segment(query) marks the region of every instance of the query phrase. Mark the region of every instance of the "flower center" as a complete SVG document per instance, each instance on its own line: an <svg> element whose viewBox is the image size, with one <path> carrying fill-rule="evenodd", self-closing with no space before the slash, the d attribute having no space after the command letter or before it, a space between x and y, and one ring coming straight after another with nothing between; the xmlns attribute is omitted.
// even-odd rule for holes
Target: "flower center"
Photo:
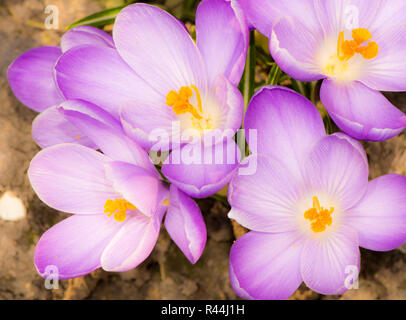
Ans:
<svg viewBox="0 0 406 320"><path fill-rule="evenodd" d="M191 113L193 117L199 120L203 118L201 114L202 112L202 103L200 94L196 86L193 85L189 87L184 86L180 88L179 92L173 91L173 90L168 93L166 100L167 105L173 109L174 113L178 115L182 114ZM193 94L192 88L195 91L198 105L197 108L188 101L192 98Z"/></svg>
<svg viewBox="0 0 406 320"><path fill-rule="evenodd" d="M344 79L351 80L355 76L351 73L356 73L356 67L352 66L350 70L348 61L357 54L366 60L374 59L379 53L379 45L374 41L368 41L372 39L372 34L368 29L362 28L352 29L352 36L353 40L345 40L344 31L340 32L337 43L337 48L336 53L330 56L325 63L323 70L325 74L332 77L336 77Z"/></svg>
<svg viewBox="0 0 406 320"><path fill-rule="evenodd" d="M366 46L360 46L363 44L371 39L372 39L372 34L368 29L362 28L352 29L352 36L353 40L344 40L344 31L340 32L338 39L337 46L337 57L342 61L346 61L352 58L356 53L361 54L363 58L369 60L374 58L378 55L379 51L379 46L375 41L371 41L366 44Z"/></svg>
<svg viewBox="0 0 406 320"><path fill-rule="evenodd" d="M212 129L213 123L212 118L203 116L202 101L201 96L199 91L196 86L192 85L189 87L185 86L180 88L179 93L173 90L168 93L166 99L166 103L168 107L172 107L173 110L176 115L190 114L191 116L190 121L194 128L200 130L208 130ZM197 103L197 107L191 104L189 100L193 97L193 90L195 91Z"/></svg>
<svg viewBox="0 0 406 320"><path fill-rule="evenodd" d="M317 233L325 231L327 227L331 225L333 221L332 216L331 216L334 211L334 206L329 209L325 209L324 207L321 207L319 201L317 197L313 197L313 207L308 210L304 213L304 217L311 222L311 228L313 232Z"/></svg>
<svg viewBox="0 0 406 320"><path fill-rule="evenodd" d="M106 216L110 217L114 214L114 219L119 222L122 222L126 220L127 216L127 210L136 210L136 207L126 200L119 198L121 199L117 199L113 200L109 199L105 202L104 208L104 212L108 215Z"/></svg>

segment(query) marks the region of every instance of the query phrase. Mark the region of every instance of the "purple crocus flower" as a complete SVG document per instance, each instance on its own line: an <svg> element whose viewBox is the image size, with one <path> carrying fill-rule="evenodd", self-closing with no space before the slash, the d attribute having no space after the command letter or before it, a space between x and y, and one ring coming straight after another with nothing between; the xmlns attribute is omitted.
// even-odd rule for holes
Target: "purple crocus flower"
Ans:
<svg viewBox="0 0 406 320"><path fill-rule="evenodd" d="M244 69L248 40L248 30L240 9L235 1L217 0L204 0L199 5L196 15L196 44L192 39L184 25L177 19L158 7L139 3L124 8L116 18L113 33L114 42L117 50L105 47L85 46L74 48L63 55L56 66L56 75L58 86L67 98L90 101L120 118L126 133L146 149L166 151L180 147L179 154L187 154L192 143L188 138L193 138L193 144L200 145L191 160L192 164L170 162L170 156L161 170L170 181L190 196L202 198L217 192L227 184L238 165L239 153L233 141L226 143L229 149L234 148L234 159L225 163L201 163L202 155L219 152L224 146L223 136L232 137L241 126L243 113L243 99L237 87ZM207 144L205 138L214 132L220 132L221 138ZM158 131L162 133L158 146L150 139ZM181 139L185 133L192 133L185 139ZM174 130L174 124L180 124Z"/></svg>
<svg viewBox="0 0 406 320"><path fill-rule="evenodd" d="M358 275L360 264L359 246L376 251L386 251L395 249L406 241L406 177L394 174L386 175L368 182L368 167L367 156L360 143L341 133L326 136L322 119L316 108L304 97L286 88L269 86L261 89L253 98L248 107L245 124L247 129L256 129L258 133L258 154L250 156L257 158L257 172L250 176L234 176L229 187L229 201L232 207L229 217L252 231L240 238L233 244L230 255L230 279L235 290L241 297L253 299L285 299L292 295L302 282L315 291L322 294L341 294L351 286Z"/></svg>
<svg viewBox="0 0 406 320"><path fill-rule="evenodd" d="M170 192L144 150L125 135L119 122L107 112L85 101L65 101L58 109L63 117L91 139L103 153L81 145L66 143L46 148L39 152L31 162L28 175L33 188L41 200L51 207L74 215L62 221L47 231L38 242L35 253L35 264L39 273L44 276L48 275L51 269L55 274L55 266L60 279L72 278L85 275L100 267L105 270L122 272L136 267L148 257L158 238L161 222L168 208L165 225L168 232L189 260L194 263L201 257L206 241L206 228L200 211L195 202L171 185Z"/></svg>
<svg viewBox="0 0 406 320"><path fill-rule="evenodd" d="M34 139L38 145L44 148L50 146L60 143L68 142L77 143L91 147L95 147L93 143L73 126L65 120L57 110L57 106L61 103L66 100L64 96L60 91L55 80L55 66L62 54L73 48L88 45L100 46L110 48L114 48L113 38L106 33L96 28L89 26L78 26L65 33L62 38L60 47L54 46L39 47L28 51L17 58L10 66L8 70L8 80L11 88L16 97L26 106L40 113L33 122L32 134ZM80 135L80 139L76 138Z"/></svg>
<svg viewBox="0 0 406 320"><path fill-rule="evenodd" d="M245 12L250 20L261 33L270 38L270 50L273 57L282 70L294 78L303 81L312 81L324 79L321 89L321 101L334 121L344 132L357 139L376 141L386 140L399 134L406 126L406 116L389 102L379 91L406 91L406 44L405 40L406 26L404 15L406 8L406 1L402 0L333 0L329 1L311 0L292 0L288 1L278 0L240 0Z"/></svg>

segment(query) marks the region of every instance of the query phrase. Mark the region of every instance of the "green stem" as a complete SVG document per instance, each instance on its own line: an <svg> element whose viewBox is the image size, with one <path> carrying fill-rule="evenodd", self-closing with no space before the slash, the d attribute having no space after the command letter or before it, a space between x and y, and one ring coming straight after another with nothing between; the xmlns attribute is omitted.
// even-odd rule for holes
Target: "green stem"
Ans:
<svg viewBox="0 0 406 320"><path fill-rule="evenodd" d="M306 97L308 97L308 93L304 83L300 81L298 81L294 79L292 79L292 85L294 89L294 90Z"/></svg>
<svg viewBox="0 0 406 320"><path fill-rule="evenodd" d="M246 64L244 74L243 92L244 102L244 116L251 98L253 96L255 84L255 64L256 60L255 47L255 35L254 31L250 31L250 38L249 45L247 53Z"/></svg>
<svg viewBox="0 0 406 320"><path fill-rule="evenodd" d="M250 34L249 46L247 52L246 63L244 72L243 79L240 84L240 90L242 91L244 102L244 115L242 123L242 129L244 129L244 124L245 114L249 103L254 93L255 83L255 70L256 60L255 39L255 35L254 31L251 31ZM242 154L243 158L249 154L249 149L245 138L245 134L242 130L238 140L238 145L241 151L246 150Z"/></svg>
<svg viewBox="0 0 406 320"><path fill-rule="evenodd" d="M276 63L274 63L271 68L268 79L267 84L270 85L278 85L280 80L281 74L282 76L282 72L281 70Z"/></svg>

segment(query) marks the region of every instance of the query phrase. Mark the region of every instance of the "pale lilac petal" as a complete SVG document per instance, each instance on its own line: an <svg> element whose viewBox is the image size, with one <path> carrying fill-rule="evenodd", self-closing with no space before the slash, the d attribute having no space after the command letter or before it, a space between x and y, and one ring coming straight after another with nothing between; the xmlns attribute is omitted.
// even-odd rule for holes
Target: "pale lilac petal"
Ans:
<svg viewBox="0 0 406 320"><path fill-rule="evenodd" d="M206 63L209 83L213 83L219 74L223 74L234 85L238 85L244 69L248 44L248 28L242 12L237 2L232 2L224 0L204 0L199 4L196 14L196 43Z"/></svg>
<svg viewBox="0 0 406 320"><path fill-rule="evenodd" d="M57 107L51 107L39 114L35 119L32 125L32 136L36 143L42 148L44 148L63 143L77 143L92 148L96 148L96 146L90 139L86 137L59 112Z"/></svg>
<svg viewBox="0 0 406 320"><path fill-rule="evenodd" d="M353 25L354 27L361 27L371 30L372 23L374 22L382 11L384 7L388 5L381 0L376 1L364 0L348 0L344 1L340 0L333 0L329 1L319 0L313 0L313 10L318 19L321 27L325 35L337 34L344 30L349 29L348 25ZM356 24L358 21L358 26Z"/></svg>
<svg viewBox="0 0 406 320"><path fill-rule="evenodd" d="M231 84L224 76L221 75L216 78L215 84L216 92L215 96L217 100L221 107L221 118L224 119L219 125L222 129L226 130L230 130L234 133L241 128L244 111L244 101L241 93L238 88Z"/></svg>
<svg viewBox="0 0 406 320"><path fill-rule="evenodd" d="M119 122L113 118L110 114L101 109L96 106L84 101L76 100L71 100L62 104L59 108L60 111L69 122L77 127L80 131L94 142L103 153L116 161L128 162L156 173L158 178L159 175L149 157L148 153L125 135Z"/></svg>
<svg viewBox="0 0 406 320"><path fill-rule="evenodd" d="M200 143L186 145L179 149L173 150L165 162L162 168L162 172L168 180L189 196L196 198L205 198L221 190L230 180L236 172L241 156L240 150L233 140L227 138L223 143L221 142L204 148Z"/></svg>
<svg viewBox="0 0 406 320"><path fill-rule="evenodd" d="M72 48L84 45L101 46L105 47L114 48L114 44L113 40L111 36L105 32L97 28L90 26L84 26L78 26L73 28L64 34L61 39L61 48L64 53Z"/></svg>
<svg viewBox="0 0 406 320"><path fill-rule="evenodd" d="M316 63L315 57L317 54L319 46L323 39L321 34L312 32L298 19L291 17L288 17L279 19L273 27L270 39L270 51L275 61L282 70L293 78L302 81L314 81L324 78L319 67Z"/></svg>
<svg viewBox="0 0 406 320"><path fill-rule="evenodd" d="M158 91L166 96L172 90L178 90L183 86L195 85L201 92L205 92L207 85L205 66L202 58L195 44L182 23L165 11L155 6L140 3L128 6L120 12L116 19L113 31L113 37L118 51L122 58L135 70L138 75Z"/></svg>
<svg viewBox="0 0 406 320"><path fill-rule="evenodd" d="M296 227L296 205L302 196L301 183L296 180L282 163L271 158L263 156L250 156L251 161L256 161L257 165L257 169L255 173L250 175L235 175L231 181L228 190L228 199L232 209L229 214L229 218L235 220L240 224L245 227L258 232L282 232L294 230Z"/></svg>
<svg viewBox="0 0 406 320"><path fill-rule="evenodd" d="M34 190L40 199L48 205L58 210L70 213L87 214L99 214L104 212L104 207L106 200L115 197L115 193L110 182L106 179L104 165L110 160L100 153L88 148L79 145L71 144L61 144L44 149L37 154L31 162L28 172L28 176Z"/></svg>
<svg viewBox="0 0 406 320"><path fill-rule="evenodd" d="M242 289L235 274L234 269L231 263L229 265L229 274L230 282L232 286L233 289L238 296L244 299L250 300L254 300L254 298L249 295L244 289Z"/></svg>
<svg viewBox="0 0 406 320"><path fill-rule="evenodd" d="M300 260L303 244L302 238L294 232L290 233L263 233L251 232L239 238L233 245L230 254L230 269L232 268L236 279L240 287L246 294L255 299L262 299L275 300L286 299L293 294L302 282L302 278L300 272Z"/></svg>
<svg viewBox="0 0 406 320"><path fill-rule="evenodd" d="M142 103L136 100L137 101L130 101L121 107L120 116L123 127L127 135L136 141L146 150L156 150L169 151L175 136L179 136L179 126L175 125L178 121L175 114L172 109L166 106L164 100L159 103ZM178 129L173 130L173 126Z"/></svg>
<svg viewBox="0 0 406 320"><path fill-rule="evenodd" d="M250 146L250 150L257 150L256 152L269 155L283 163L291 172L296 177L301 177L300 167L311 148L318 140L325 136L325 131L323 122L319 113L312 103L302 96L292 90L282 87L266 86L259 90L252 99L248 107L245 119L245 128L247 132L248 141L250 141L250 134L249 130L256 130L258 142L256 146Z"/></svg>
<svg viewBox="0 0 406 320"><path fill-rule="evenodd" d="M61 57L56 66L56 78L60 89L67 99L80 99L88 101L100 107L109 112L117 118L119 117L119 109L129 101L135 100L139 102L162 105L165 101L165 97L158 94L149 86L135 74L133 70L122 60L116 50L107 47L81 46L70 50Z"/></svg>
<svg viewBox="0 0 406 320"><path fill-rule="evenodd" d="M16 96L23 104L32 109L39 112L56 105L64 100L57 87L54 77L54 66L62 53L59 47L39 47L24 53L13 62L8 69L8 81L13 92Z"/></svg>
<svg viewBox="0 0 406 320"><path fill-rule="evenodd" d="M185 255L190 262L194 264L198 261L202 254L207 240L207 235L206 226L201 212L198 206L194 201L173 185L170 186L170 201L165 220L165 227L169 235Z"/></svg>
<svg viewBox="0 0 406 320"><path fill-rule="evenodd" d="M379 47L379 52L378 56L369 62L366 68L367 69L361 81L369 87L381 91L406 91L406 61L404 58L406 54L406 46L404 40L406 36L406 25L404 17L404 13L406 9L406 3L403 1L378 1L382 3L380 10L375 19L371 24L371 32L373 36L373 40L377 42Z"/></svg>
<svg viewBox="0 0 406 320"><path fill-rule="evenodd" d="M66 279L80 277L90 273L101 266L101 257L104 250L113 237L123 225L104 215L74 215L57 224L44 233L37 244L35 252L34 262L39 273L44 277L57 276L57 279Z"/></svg>
<svg viewBox="0 0 406 320"><path fill-rule="evenodd" d="M348 142L355 148L359 151L365 162L367 166L369 165L368 158L367 154L365 150L360 142L354 139L343 133L339 132L335 133L331 135L334 136L338 138L343 139Z"/></svg>
<svg viewBox="0 0 406 320"><path fill-rule="evenodd" d="M313 148L308 158L304 163L305 176L305 180L307 184L308 191L315 195L321 193L339 203L341 210L345 210L350 208L357 203L363 196L367 187L369 171L368 166L363 156L358 149L345 139L334 136L329 136L320 140Z"/></svg>
<svg viewBox="0 0 406 320"><path fill-rule="evenodd" d="M129 163L116 161L105 164L107 177L113 184L115 191L123 195L124 198L135 206L140 211L145 215L151 217L156 211L161 202L167 198L167 191L162 181L157 176L155 173L141 167L133 165Z"/></svg>
<svg viewBox="0 0 406 320"><path fill-rule="evenodd" d="M360 246L375 251L387 251L392 250L402 245L406 240L406 178L403 176L392 174L383 176L369 182L366 194L359 204L349 210L346 214L346 223L358 232Z"/></svg>
<svg viewBox="0 0 406 320"><path fill-rule="evenodd" d="M264 0L260 1L254 0L239 0L249 22L260 32L269 38L274 23L280 18L286 16L292 16L301 20L312 29L315 29L318 25L318 21L313 8L313 0Z"/></svg>
<svg viewBox="0 0 406 320"><path fill-rule="evenodd" d="M306 241L302 252L300 267L301 273L303 280L308 287L317 292L323 294L341 294L348 289L357 276L359 271L360 263L360 254L358 244L358 237L356 231L344 226L342 226L333 233L319 237L315 237Z"/></svg>
<svg viewBox="0 0 406 320"><path fill-rule="evenodd" d="M406 126L406 115L390 103L380 92L373 90L358 82L353 82L349 84L339 84L329 80L324 80L322 85L320 94L322 102L332 118L339 128L349 135L357 139L361 140L380 141L389 139L399 134Z"/></svg>
<svg viewBox="0 0 406 320"><path fill-rule="evenodd" d="M162 215L157 215L153 217L148 217L141 215L137 215L128 220L108 245L102 254L101 261L102 268L107 271L116 272L124 272L135 268L149 256L153 249L158 238L162 219Z"/></svg>

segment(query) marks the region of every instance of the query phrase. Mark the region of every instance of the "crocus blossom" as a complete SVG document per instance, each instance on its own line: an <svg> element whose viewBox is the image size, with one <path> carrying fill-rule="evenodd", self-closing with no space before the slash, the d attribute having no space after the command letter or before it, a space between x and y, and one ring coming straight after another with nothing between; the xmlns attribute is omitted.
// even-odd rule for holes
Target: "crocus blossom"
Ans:
<svg viewBox="0 0 406 320"><path fill-rule="evenodd" d="M56 109L59 104L66 100L64 96L60 91L55 80L55 65L63 53L73 48L85 45L90 45L114 48L113 38L106 33L96 28L88 26L79 26L70 30L62 36L60 47L54 46L48 46L36 48L28 51L17 58L10 66L8 70L8 80L11 88L16 97L26 106L40 113L33 122L33 127L32 131L34 139L42 148L65 142L79 143L86 146L93 147L95 146L80 132L73 126L66 121ZM81 135L81 139L76 138Z"/></svg>
<svg viewBox="0 0 406 320"><path fill-rule="evenodd" d="M191 160L194 166L190 166L184 162L177 163L166 161L161 171L171 182L188 195L201 198L219 191L230 179L238 164L240 154L231 138L241 126L243 113L243 99L236 86L239 82L243 71L248 43L248 30L241 11L236 1L216 0L204 0L199 5L196 15L196 44L192 39L184 25L174 17L158 7L140 3L128 6L121 11L114 22L113 38L117 50L106 47L82 46L68 51L61 57L56 67L56 77L59 88L67 98L90 101L120 118L126 133L146 149L166 151L175 148L182 155L189 153L190 144L200 144ZM222 152L225 137L230 138L226 141L235 148L233 161L214 165L201 162L201 154ZM215 132L220 132L220 136L209 142L204 138Z"/></svg>
<svg viewBox="0 0 406 320"><path fill-rule="evenodd" d="M406 23L404 17L406 1L402 0L391 1L387 0L333 0L329 1L311 0L292 0L288 1L278 0L239 0L251 23L262 33L270 38L270 50L273 57L282 70L294 78L303 81L312 81L324 79L321 89L321 101L334 121L344 132L357 139L379 141L391 138L399 134L406 126L406 116L386 99L379 91L406 91L406 63L404 57L406 53Z"/></svg>
<svg viewBox="0 0 406 320"><path fill-rule="evenodd" d="M360 266L360 247L378 251L386 251L395 249L406 241L406 177L394 174L386 175L368 182L368 167L367 156L360 143L341 133L326 136L322 119L316 108L307 99L286 88L269 86L261 89L253 98L248 107L245 123L247 129L256 129L258 133L258 154L252 155L257 161L257 173L249 176L234 176L229 187L229 201L232 207L229 217L252 231L240 238L233 244L230 255L230 278L234 289L242 298L257 299L285 299L292 295L302 282L315 291L322 294L341 294L351 286L357 278Z"/></svg>
<svg viewBox="0 0 406 320"><path fill-rule="evenodd" d="M176 187L171 187L171 193L176 194L171 201L167 186L151 162L147 153L130 139L126 137L119 122L107 112L85 101L73 100L65 102L57 108L63 117L91 139L103 153L81 145L65 143L43 149L32 160L28 173L31 185L41 200L51 207L74 215L62 221L47 231L38 242L35 253L35 264L39 273L44 276L48 275L50 269L62 279L78 277L87 274L100 267L108 271L126 271L136 267L148 257L158 238L160 228L163 217L169 207L170 213L169 220L178 221L175 241L191 262L196 263L205 247L206 231L201 212L193 201L184 195L180 195ZM168 231L172 234L173 227L169 226ZM191 207L191 217L186 216Z"/></svg>

